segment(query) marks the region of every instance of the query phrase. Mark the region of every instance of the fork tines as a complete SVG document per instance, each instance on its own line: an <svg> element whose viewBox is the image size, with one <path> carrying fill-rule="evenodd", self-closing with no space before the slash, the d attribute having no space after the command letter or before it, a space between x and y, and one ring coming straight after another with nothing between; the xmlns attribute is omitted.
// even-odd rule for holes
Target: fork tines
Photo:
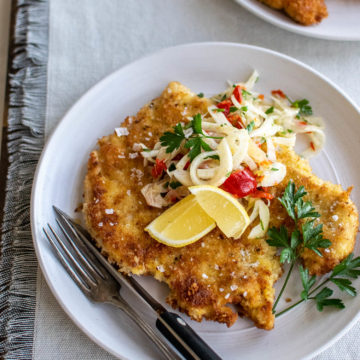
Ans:
<svg viewBox="0 0 360 360"><path fill-rule="evenodd" d="M108 276L98 261L88 250L70 224L64 219L56 220L56 221L63 235L64 236L59 235L50 224L47 224L49 230L42 228L46 236L66 270L74 281L87 296L91 296L91 289L99 285L99 282L103 280L108 280ZM73 238L79 241L74 242Z"/></svg>

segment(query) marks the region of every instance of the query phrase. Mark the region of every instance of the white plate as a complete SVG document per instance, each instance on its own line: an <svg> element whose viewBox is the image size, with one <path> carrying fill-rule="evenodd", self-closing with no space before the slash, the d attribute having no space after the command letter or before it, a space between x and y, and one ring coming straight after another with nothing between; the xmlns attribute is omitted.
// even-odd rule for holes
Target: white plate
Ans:
<svg viewBox="0 0 360 360"><path fill-rule="evenodd" d="M90 338L116 356L129 359L154 359L159 357L152 346L120 311L107 305L93 304L85 298L65 272L51 250L40 229L48 222L55 223L51 206L55 204L72 215L81 200L82 183L85 172L88 155L95 146L98 138L113 131L127 115L135 114L144 103L159 95L169 81L178 80L196 92L203 91L207 96L225 88L225 80L245 80L255 67L260 73L260 80L256 87L266 94L272 89L283 89L293 98L308 97L316 114L321 114L326 120L327 143L324 152L313 161L315 173L324 178L340 183L345 187L354 184L360 184L360 164L356 157L360 152L360 144L357 136L360 132L360 118L359 111L351 100L331 82L307 66L287 56L268 50L251 46L227 43L202 43L169 48L135 62L117 71L102 81L85 94L64 117L47 143L40 160L34 182L32 198L31 215L34 243L41 268L52 291L63 308L73 320ZM345 295L346 310L342 312L327 310L319 314L313 304L305 304L277 319L275 329L269 332L257 329L247 320L240 320L229 330L223 325L211 322L196 323L186 318L205 340L209 342L224 359L263 359L266 353L266 358L291 360L307 357L318 352L343 333L357 318L360 307L360 296L354 299ZM163 303L167 288L151 278L141 278L142 284ZM155 318L152 312L142 303L131 300L149 321ZM360 205L360 188L356 186L351 197ZM298 282L289 291L293 299L301 290Z"/></svg>
<svg viewBox="0 0 360 360"><path fill-rule="evenodd" d="M333 40L338 40L355 41L360 40L360 0L325 0L328 10L329 16L317 25L309 26L305 26L298 24L282 12L275 10L256 0L235 0L235 1L254 14L262 19L282 28L296 33L312 37Z"/></svg>

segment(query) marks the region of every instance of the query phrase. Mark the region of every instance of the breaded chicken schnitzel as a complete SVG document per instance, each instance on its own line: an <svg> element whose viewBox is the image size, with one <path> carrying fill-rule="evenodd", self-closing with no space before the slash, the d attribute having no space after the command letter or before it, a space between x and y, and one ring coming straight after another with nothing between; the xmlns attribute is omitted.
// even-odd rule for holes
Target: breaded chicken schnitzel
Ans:
<svg viewBox="0 0 360 360"><path fill-rule="evenodd" d="M275 9L282 10L290 17L297 22L303 25L312 25L320 22L329 15L328 14L327 9L324 0L259 0L262 2L271 7Z"/></svg>
<svg viewBox="0 0 360 360"><path fill-rule="evenodd" d="M270 330L275 325L272 310L274 299L274 284L283 273L275 248L268 245L265 239L249 239L248 235L256 222L247 229L240 239L226 238L217 227L197 242L181 248L169 247L154 240L144 229L149 223L161 214L163 210L147 206L140 189L153 180L150 169L134 149L139 141L151 149L163 133L181 121L187 121L186 117L207 111L209 100L199 97L177 82L171 82L159 97L142 108L135 117L128 117L123 125L128 129L128 136L108 135L99 140L99 149L91 152L85 182L85 197L83 209L87 227L104 254L126 274L150 275L167 284L171 290L166 302L189 315L192 319L200 321L204 318L232 325L239 316L227 304L237 304L240 314L250 318L258 328ZM330 252L324 252L324 258L315 257L310 253L304 252L304 261L313 273L325 273L352 251L357 227L357 215L355 207L349 198L349 192L344 192L340 186L324 182L312 175L308 163L284 148L279 152L279 156L288 169L288 177L274 191L280 195L289 179L305 185L314 204L323 213L324 235L333 242ZM276 198L271 205L270 226L278 226L289 221L288 216ZM336 223L330 217L335 213L339 217Z"/></svg>

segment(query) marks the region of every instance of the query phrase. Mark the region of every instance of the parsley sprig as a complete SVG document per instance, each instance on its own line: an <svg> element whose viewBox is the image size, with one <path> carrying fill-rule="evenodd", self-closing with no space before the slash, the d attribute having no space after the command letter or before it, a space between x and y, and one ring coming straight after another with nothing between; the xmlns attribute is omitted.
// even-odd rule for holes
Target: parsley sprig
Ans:
<svg viewBox="0 0 360 360"><path fill-rule="evenodd" d="M322 255L321 249L327 249L332 243L323 237L323 226L321 223L315 224L316 219L321 216L315 209L310 201L304 201L303 197L307 194L303 185L296 191L294 182L290 181L288 184L282 197L278 199L294 222L295 228L290 234L284 226L278 228L272 227L268 232L269 239L267 241L269 245L274 246L281 249L280 258L280 263L289 263L290 267L282 287L273 307L274 314L278 303L287 285L293 270L297 261L305 249L309 249L321 257ZM300 300L291 306L276 314L277 317L301 303L310 299L316 301L318 310L322 311L324 307L329 306L336 307L340 309L344 308L343 302L339 299L331 298L334 291L327 287L323 288L324 285L330 282L337 286L341 291L345 291L352 296L356 296L356 291L348 278L357 278L360 274L360 257L353 259L353 254L350 254L347 258L334 268L330 276L324 281L314 288L316 281L316 275L310 276L308 269L299 266L299 270L303 287L303 290L300 295ZM322 290L316 293L321 288Z"/></svg>
<svg viewBox="0 0 360 360"><path fill-rule="evenodd" d="M179 123L173 127L173 132L168 131L163 134L160 138L161 146L166 147L166 153L170 153L179 148L184 143L184 148L189 149L188 155L191 161L198 155L200 154L202 150L207 151L212 151L211 147L206 143L205 138L222 139L222 137L216 137L208 136L203 133L202 126L202 117L199 113L194 116L192 120L184 126L180 123ZM193 133L188 139L185 135L184 130L192 127Z"/></svg>
<svg viewBox="0 0 360 360"><path fill-rule="evenodd" d="M354 258L353 254L348 255L342 262L335 266L329 277L323 281L317 286L314 288L316 281L316 275L310 276L308 269L299 266L299 270L303 287L303 290L300 295L301 299L289 307L276 314L276 317L281 315L305 301L310 300L316 300L317 310L322 311L324 307L332 306L336 308L343 309L345 306L341 299L331 298L333 294L333 290L324 286L329 283L336 285L342 292L345 292L351 296L356 296L357 292L349 278L356 279L360 276L360 257ZM315 293L322 288L323 289L316 294Z"/></svg>

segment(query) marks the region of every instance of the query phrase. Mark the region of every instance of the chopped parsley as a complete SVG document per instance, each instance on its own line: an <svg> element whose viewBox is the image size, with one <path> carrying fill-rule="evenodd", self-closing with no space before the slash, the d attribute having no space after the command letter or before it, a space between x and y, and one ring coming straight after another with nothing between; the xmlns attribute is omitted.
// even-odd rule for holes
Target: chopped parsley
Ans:
<svg viewBox="0 0 360 360"><path fill-rule="evenodd" d="M176 170L176 167L174 163L171 163L168 169L170 172Z"/></svg>
<svg viewBox="0 0 360 360"><path fill-rule="evenodd" d="M226 110L222 108L216 108L218 109L213 109L213 111L218 112L223 112Z"/></svg>
<svg viewBox="0 0 360 360"><path fill-rule="evenodd" d="M185 138L185 134L184 134L182 125L179 123L173 127L174 131L175 132L165 132L160 138L161 146L167 147L166 148L166 153L170 153L176 149L178 149Z"/></svg>
<svg viewBox="0 0 360 360"><path fill-rule="evenodd" d="M169 185L172 189L176 189L178 187L182 186L182 184L180 182L176 181L172 181L172 183L171 181Z"/></svg>
<svg viewBox="0 0 360 360"><path fill-rule="evenodd" d="M205 95L201 92L196 95L200 98L203 98L204 96Z"/></svg>
<svg viewBox="0 0 360 360"><path fill-rule="evenodd" d="M219 155L213 155L205 157L205 159L209 159L210 158L216 160L220 160L220 159Z"/></svg>
<svg viewBox="0 0 360 360"><path fill-rule="evenodd" d="M271 168L271 171L279 171L279 169L275 168Z"/></svg>
<svg viewBox="0 0 360 360"><path fill-rule="evenodd" d="M308 116L313 114L312 108L309 104L309 102L307 99L303 99L301 100L297 100L291 103L292 107L300 109L299 110L297 117L304 116Z"/></svg>
<svg viewBox="0 0 360 360"><path fill-rule="evenodd" d="M246 100L247 96L251 96L251 93L245 90L246 89L241 89L242 93L242 95Z"/></svg>
<svg viewBox="0 0 360 360"><path fill-rule="evenodd" d="M289 215L294 221L295 226L293 230L289 233L285 226L269 228L267 243L271 246L277 247L281 249L280 258L281 263L289 262L290 266L284 284L273 306L273 313L276 313L276 317L288 311L303 302L309 300L314 300L319 311L328 306L343 309L345 306L341 299L331 298L334 291L324 285L328 283L332 283L342 291L352 296L356 296L356 290L353 286L349 278L357 278L360 274L360 257L353 259L353 254L351 254L333 269L330 275L317 286L315 286L316 280L316 275L309 276L309 270L301 265L298 267L301 279L303 289L300 295L300 300L277 314L275 310L289 279L296 262L305 249L309 249L319 256L324 256L320 250L330 248L331 242L327 239L323 238L323 225L320 223L315 224L315 220L320 217L310 201L304 201L303 198L307 193L304 187L300 186L296 191L294 182L290 181L288 184L282 197L278 199L284 207ZM303 219L300 227L298 220Z"/></svg>
<svg viewBox="0 0 360 360"><path fill-rule="evenodd" d="M173 127L174 132L165 132L160 138L161 146L166 147L166 153L170 153L175 150L179 148L184 141L184 147L190 150L188 154L191 162L197 155L199 155L202 150L207 151L212 151L211 147L204 140L205 138L222 139L222 137L216 137L208 136L203 133L202 126L202 119L201 114L197 113L190 122L183 127L181 123L179 123ZM193 134L189 138L185 138L184 129L193 128Z"/></svg>
<svg viewBox="0 0 360 360"><path fill-rule="evenodd" d="M256 122L252 121L246 126L246 130L250 133L253 129L255 125L255 123Z"/></svg>
<svg viewBox="0 0 360 360"><path fill-rule="evenodd" d="M240 109L236 108L238 107L232 106L231 106L229 110L230 113L232 113Z"/></svg>
<svg viewBox="0 0 360 360"><path fill-rule="evenodd" d="M265 114L269 114L273 113L274 109L274 107L272 106L266 110L265 113Z"/></svg>
<svg viewBox="0 0 360 360"><path fill-rule="evenodd" d="M225 92L225 95L224 93L220 100L219 102L221 102L225 100L226 100L227 96Z"/></svg>

